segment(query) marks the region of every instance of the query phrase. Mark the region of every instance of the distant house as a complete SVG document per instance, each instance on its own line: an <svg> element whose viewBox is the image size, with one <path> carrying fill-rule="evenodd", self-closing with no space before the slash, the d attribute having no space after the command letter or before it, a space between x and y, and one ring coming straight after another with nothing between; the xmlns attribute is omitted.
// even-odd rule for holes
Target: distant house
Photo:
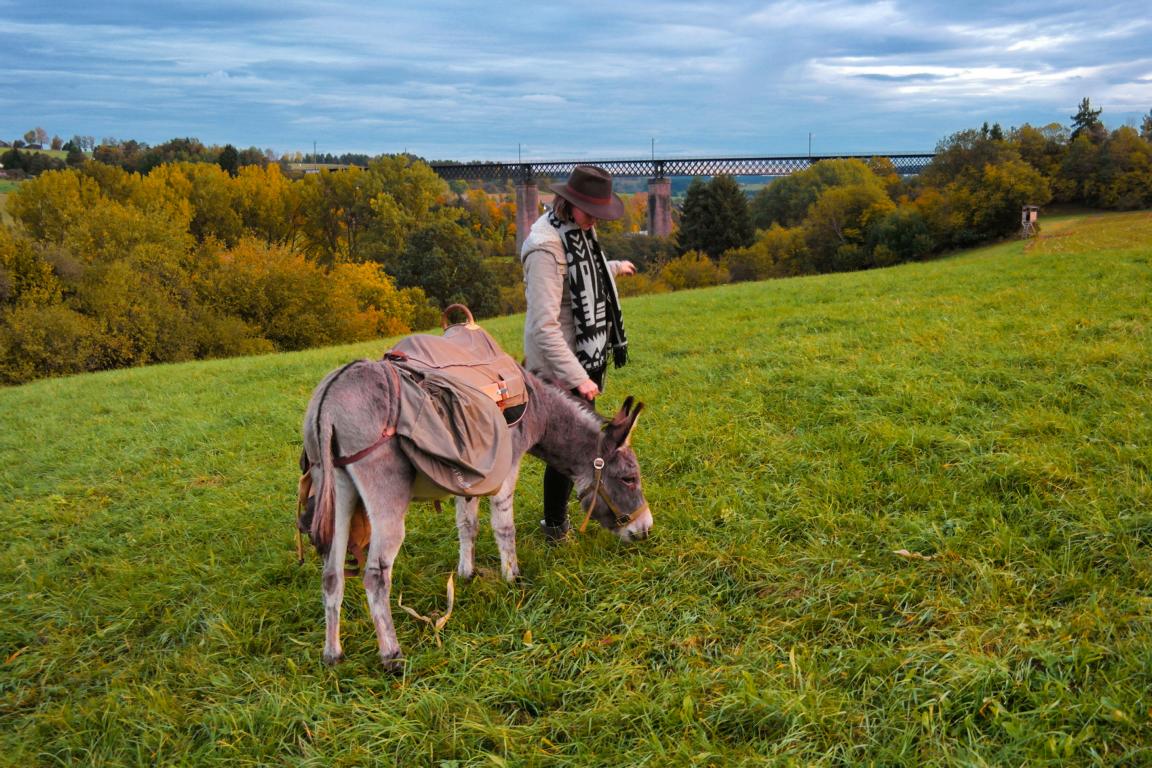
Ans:
<svg viewBox="0 0 1152 768"><path fill-rule="evenodd" d="M25 148L31 150L42 150L43 148L42 144L36 143L27 144Z"/></svg>
<svg viewBox="0 0 1152 768"><path fill-rule="evenodd" d="M0 140L0 148L10 148L11 144L9 142L2 140Z"/></svg>

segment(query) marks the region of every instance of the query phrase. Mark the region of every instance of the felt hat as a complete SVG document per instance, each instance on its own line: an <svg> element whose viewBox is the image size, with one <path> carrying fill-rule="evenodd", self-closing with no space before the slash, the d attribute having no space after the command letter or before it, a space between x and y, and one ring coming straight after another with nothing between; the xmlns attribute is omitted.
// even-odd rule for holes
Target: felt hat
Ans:
<svg viewBox="0 0 1152 768"><path fill-rule="evenodd" d="M612 177L607 171L596 166L586 165L576 165L566 183L551 185L550 190L576 207L601 220L613 220L621 218L624 213L624 203L612 190Z"/></svg>

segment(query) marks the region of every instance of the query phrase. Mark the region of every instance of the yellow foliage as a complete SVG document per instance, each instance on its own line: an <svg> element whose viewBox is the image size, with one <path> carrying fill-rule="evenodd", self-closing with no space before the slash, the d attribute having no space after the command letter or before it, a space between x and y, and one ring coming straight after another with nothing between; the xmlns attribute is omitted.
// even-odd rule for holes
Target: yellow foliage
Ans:
<svg viewBox="0 0 1152 768"><path fill-rule="evenodd" d="M281 350L363 340L382 335L394 335L409 330L414 311L411 295L396 290L392 280L377 263L337 264L329 274L315 263L289 248L244 238L234 247L219 253L219 268L211 278L210 292L217 309L229 315L240 317Z"/></svg>
<svg viewBox="0 0 1152 768"><path fill-rule="evenodd" d="M33 240L57 244L61 243L70 229L88 216L91 206L102 197L99 187L93 179L82 176L73 170L48 172L22 183L18 189L9 195L7 206L9 215L20 224L26 234Z"/></svg>
<svg viewBox="0 0 1152 768"><path fill-rule="evenodd" d="M660 279L674 291L719 285L729 282L730 276L726 268L714 262L707 255L697 251L689 251L682 256L667 263L660 271Z"/></svg>
<svg viewBox="0 0 1152 768"><path fill-rule="evenodd" d="M42 306L60 302L62 287L51 266L34 250L30 241L14 237L8 227L0 226L0 305Z"/></svg>

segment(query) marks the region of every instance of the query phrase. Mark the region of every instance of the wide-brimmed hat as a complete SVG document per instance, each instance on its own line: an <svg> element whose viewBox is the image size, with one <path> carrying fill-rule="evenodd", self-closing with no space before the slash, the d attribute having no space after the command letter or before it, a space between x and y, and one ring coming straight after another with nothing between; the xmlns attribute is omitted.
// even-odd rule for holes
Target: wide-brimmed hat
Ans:
<svg viewBox="0 0 1152 768"><path fill-rule="evenodd" d="M596 166L586 165L576 165L566 183L551 185L550 190L585 212L601 220L613 220L621 218L624 213L624 203L612 190L612 177L607 171Z"/></svg>

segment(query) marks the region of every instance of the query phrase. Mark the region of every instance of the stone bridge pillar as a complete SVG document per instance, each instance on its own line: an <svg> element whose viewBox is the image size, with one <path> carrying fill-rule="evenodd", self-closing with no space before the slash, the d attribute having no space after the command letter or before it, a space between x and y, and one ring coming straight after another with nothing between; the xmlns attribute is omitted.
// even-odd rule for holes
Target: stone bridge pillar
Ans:
<svg viewBox="0 0 1152 768"><path fill-rule="evenodd" d="M650 236L666 237L671 234L672 227L671 204L671 182L669 178L663 176L648 180L648 210L647 231Z"/></svg>
<svg viewBox="0 0 1152 768"><path fill-rule="evenodd" d="M515 221L516 231L516 254L518 259L521 247L527 236L532 225L539 216L539 196L538 187L534 178L528 178L517 182L515 186L516 196L516 217Z"/></svg>

